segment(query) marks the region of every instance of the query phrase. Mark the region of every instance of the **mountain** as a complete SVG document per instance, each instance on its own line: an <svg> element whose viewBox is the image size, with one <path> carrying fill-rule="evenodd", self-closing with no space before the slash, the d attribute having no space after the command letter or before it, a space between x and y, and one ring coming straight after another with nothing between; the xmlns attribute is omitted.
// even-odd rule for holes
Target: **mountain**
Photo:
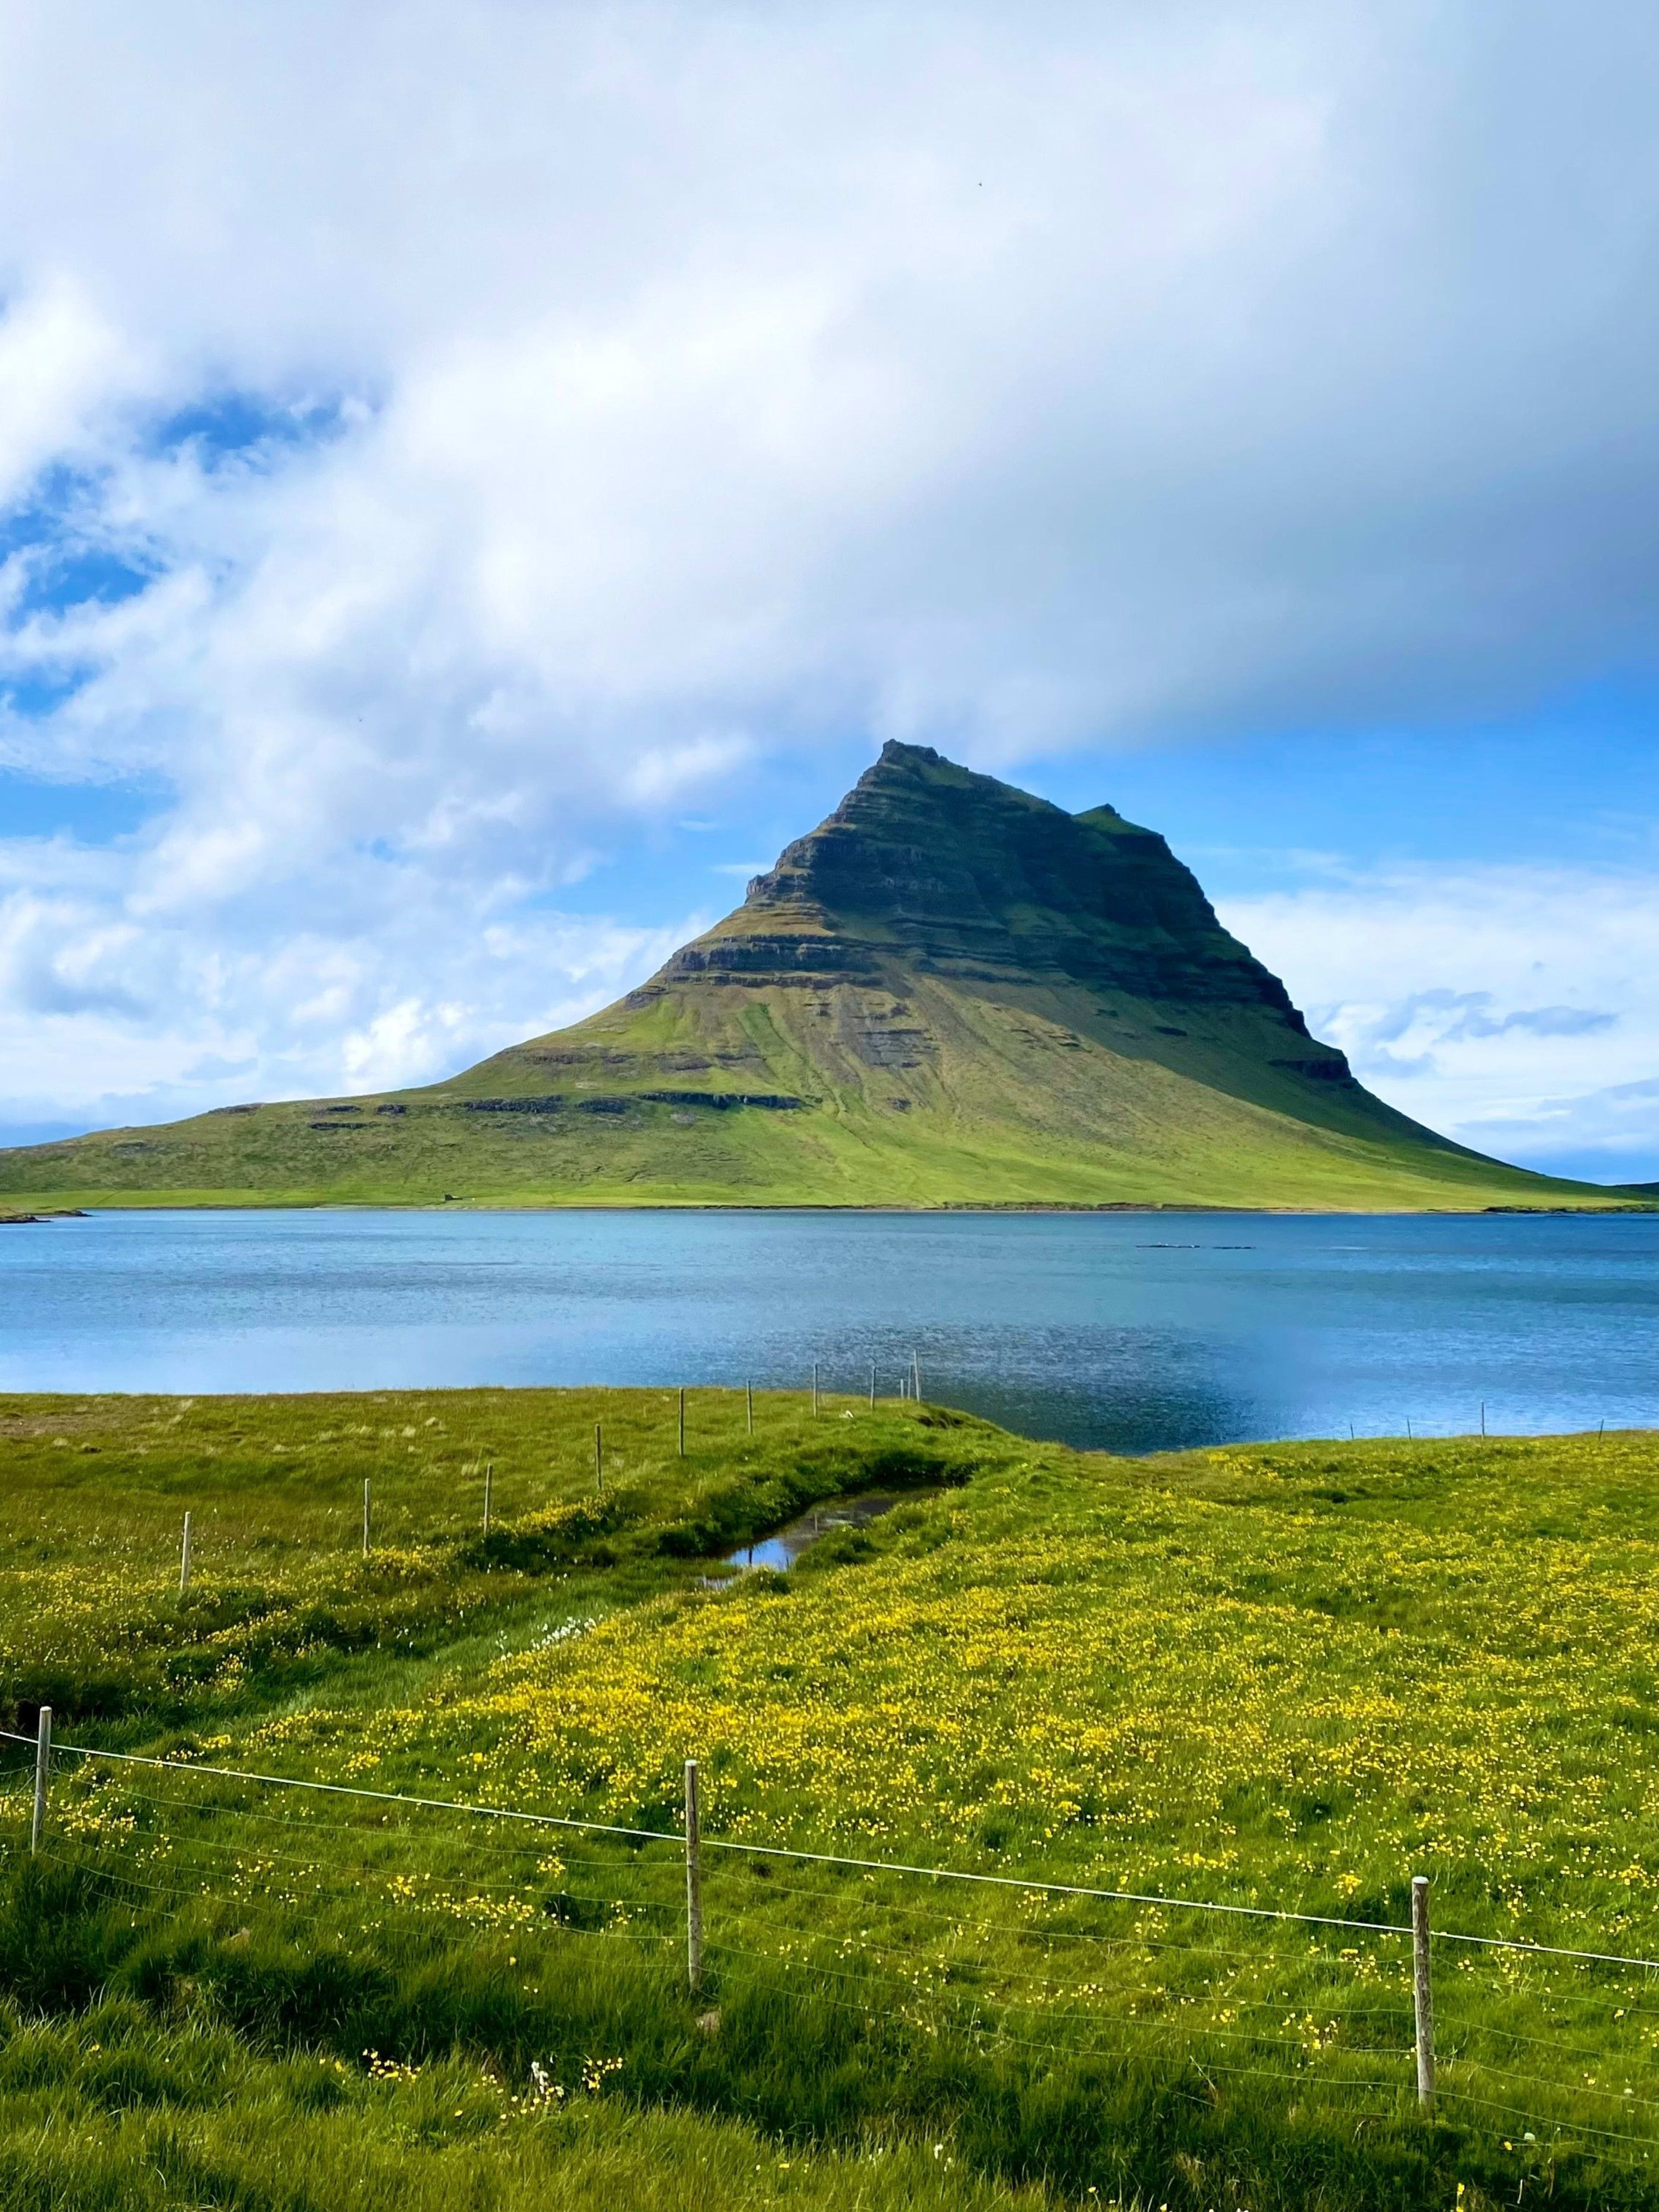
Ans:
<svg viewBox="0 0 1659 2212"><path fill-rule="evenodd" d="M828 1205L1137 1205L1408 1209L1608 1203L1610 1193L1528 1175L1453 1145L1390 1109L1356 1082L1341 1053L1312 1037L1282 984L1221 927L1197 882L1158 836L1102 806L1076 816L921 747L891 743L832 815L751 883L743 904L622 1000L571 1028L513 1047L445 1083L399 1093L222 1109L185 1121L0 1152L0 1197L63 1204L402 1202Z"/></svg>

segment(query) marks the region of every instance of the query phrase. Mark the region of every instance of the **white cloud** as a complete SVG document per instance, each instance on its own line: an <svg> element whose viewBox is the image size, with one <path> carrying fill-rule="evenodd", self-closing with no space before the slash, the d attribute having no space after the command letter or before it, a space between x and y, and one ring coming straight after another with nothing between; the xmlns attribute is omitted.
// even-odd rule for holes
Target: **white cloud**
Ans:
<svg viewBox="0 0 1659 2212"><path fill-rule="evenodd" d="M0 322L0 502L12 500L26 490L41 468L81 447L88 415L123 386L125 369L116 334L65 276L52 271Z"/></svg>
<svg viewBox="0 0 1659 2212"><path fill-rule="evenodd" d="M307 912L275 915L262 943L239 929L206 937L191 907L122 921L121 875L146 864L123 854L105 856L105 873L118 879L102 898L45 894L9 865L17 847L0 848L0 1127L74 1120L85 1126L164 1118L245 1098L366 1091L432 1080L526 1036L566 1024L611 1000L711 918L696 913L653 930L532 913L503 923L483 900L410 899L420 885L389 868L367 890L360 882L333 911L319 880Z"/></svg>
<svg viewBox="0 0 1659 2212"><path fill-rule="evenodd" d="M81 1037L34 1054L40 1099L85 1100L102 1076L171 1105L215 1055L262 1090L357 1082L376 1053L418 1073L592 998L629 936L527 908L581 877L599 849L697 805L727 811L764 755L902 733L990 764L1131 737L1501 707L1612 666L1650 666L1659 557L1650 241L1659 181L1646 12L1614 3L1589 24L1556 11L1184 0L1169 7L698 6L185 5L21 0L0 20L0 492L24 519L4 571L0 761L40 775L156 779L171 801L107 866L9 849L0 1034ZM1426 1018L1381 1050L1460 1066ZM466 939L498 924L525 930L519 976ZM140 589L76 586L68 560L125 563ZM1516 1030L1465 1044L1516 1071L1538 1041Z"/></svg>
<svg viewBox="0 0 1659 2212"><path fill-rule="evenodd" d="M1395 871L1219 903L1224 921L1285 979L1316 1032L1344 1048L1361 1079L1401 1110L1478 1148L1529 1164L1606 1176L1659 1176L1659 879L1648 877L1495 866L1443 871Z"/></svg>

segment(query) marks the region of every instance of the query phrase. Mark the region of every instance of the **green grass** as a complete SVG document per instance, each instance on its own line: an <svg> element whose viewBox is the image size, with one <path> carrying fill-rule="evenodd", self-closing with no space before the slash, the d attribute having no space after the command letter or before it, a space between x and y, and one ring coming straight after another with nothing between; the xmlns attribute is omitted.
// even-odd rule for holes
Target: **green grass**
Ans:
<svg viewBox="0 0 1659 2212"><path fill-rule="evenodd" d="M353 2066L307 2053L260 2058L234 2033L208 2024L159 2025L147 2008L117 2000L44 2022L0 2008L0 2192L12 2212L166 2212L194 2205L331 2212L347 2203L363 2212L445 2212L458 2205L520 2212L592 2212L594 2207L648 2205L661 2212L783 2205L836 2212L1040 2212L1036 2195L979 2181L921 2144L872 2142L859 2156L802 2155L742 2126L682 2112L643 2112L574 2086L567 2097L526 2107L491 2072L459 2057L418 2069Z"/></svg>
<svg viewBox="0 0 1659 2212"><path fill-rule="evenodd" d="M607 1610L702 1578L703 1561L848 1486L931 1480L942 1458L929 1433L887 1409L852 1437L842 1423L814 1422L799 1396L757 1392L752 1439L740 1394L688 1391L686 1455L681 1458L674 1392L484 1390L295 1396L0 1400L0 1450L7 1502L0 1531L0 1723L46 1702L62 1716L147 1724L244 1711L317 1683L349 1660L354 1680L374 1681L405 1658L542 1617L550 1599ZM179 1548L184 1511L192 1514L191 1586L179 1591ZM362 1489L371 1483L371 1553L362 1556ZM485 1468L491 1469L494 1527L483 1534ZM595 1426L603 1428L603 1489L595 1483Z"/></svg>
<svg viewBox="0 0 1659 2212"><path fill-rule="evenodd" d="M939 1409L761 1399L751 1443L736 1397L694 1394L691 1459L678 1462L668 1394L488 1392L256 1401L12 1400L6 1409L0 1687L25 1731L41 1687L98 1677L75 1739L166 1751L165 1771L60 1765L45 1859L20 1851L23 1774L0 1809L0 2154L45 2203L337 2203L362 2165L414 2203L1005 2203L1259 2208L1449 2205L1646 2203L1659 2137L1659 2002L1644 1974L1516 1952L1436 1947L1442 2103L1432 2124L1413 2104L1407 1947L1395 1935L1413 1872L1430 1872L1442 1929L1659 1956L1659 1438L1265 1446L1125 1462L1032 1443ZM682 1872L672 1834L684 1757L698 1757L713 1838L1330 1915L1363 1925L1327 1929L709 1850L707 1987L684 1987ZM927 1486L878 1523L827 1539L793 1574L710 1583L705 1560L816 1496L895 1482ZM209 1764L582 1817L660 1833L660 1844L220 1782ZM353 1512L370 1472L397 1575L364 1579ZM179 1603L173 1540L183 1504L198 1515L201 1622ZM614 1440L617 1484L604 1513L592 1489L592 1419ZM477 1465L496 1465L495 1547L479 1549ZM526 2113L533 2065L566 2094Z"/></svg>

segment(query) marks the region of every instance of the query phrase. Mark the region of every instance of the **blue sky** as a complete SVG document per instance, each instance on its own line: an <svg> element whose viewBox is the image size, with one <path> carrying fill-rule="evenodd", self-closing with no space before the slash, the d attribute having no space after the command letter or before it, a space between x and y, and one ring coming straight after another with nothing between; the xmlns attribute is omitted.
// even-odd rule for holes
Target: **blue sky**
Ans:
<svg viewBox="0 0 1659 2212"><path fill-rule="evenodd" d="M1508 1157L1607 1177L1659 1176L1659 808L1650 737L1659 687L1657 32L1648 10L1382 4L773 10L737 6L193 9L19 6L0 24L0 1136L164 1117L238 1099L418 1082L603 1003L741 895L743 874L826 811L888 735L915 738L1076 807L1104 799L1164 830L1237 928L1379 1091L1416 1115Z"/></svg>

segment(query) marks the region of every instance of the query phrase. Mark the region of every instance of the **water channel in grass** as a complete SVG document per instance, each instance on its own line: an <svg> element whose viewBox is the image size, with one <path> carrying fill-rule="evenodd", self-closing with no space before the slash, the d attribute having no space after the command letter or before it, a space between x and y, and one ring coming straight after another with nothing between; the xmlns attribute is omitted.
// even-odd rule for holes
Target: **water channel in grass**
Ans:
<svg viewBox="0 0 1659 2212"><path fill-rule="evenodd" d="M1130 1452L1258 1437L1474 1431L1533 1431L1659 1423L1659 1215L1390 1217L1108 1214L337 1211L114 1212L0 1229L0 1389L208 1392L545 1383L806 1389L816 1362L827 1391L893 1394L914 1352L926 1395L1034 1434Z"/></svg>
<svg viewBox="0 0 1659 2212"><path fill-rule="evenodd" d="M823 1535L842 1528L862 1528L904 1501L925 1500L939 1494L937 1488L925 1487L898 1492L868 1492L823 1501L769 1537L743 1546L728 1555L725 1565L738 1569L764 1568L786 1571Z"/></svg>

